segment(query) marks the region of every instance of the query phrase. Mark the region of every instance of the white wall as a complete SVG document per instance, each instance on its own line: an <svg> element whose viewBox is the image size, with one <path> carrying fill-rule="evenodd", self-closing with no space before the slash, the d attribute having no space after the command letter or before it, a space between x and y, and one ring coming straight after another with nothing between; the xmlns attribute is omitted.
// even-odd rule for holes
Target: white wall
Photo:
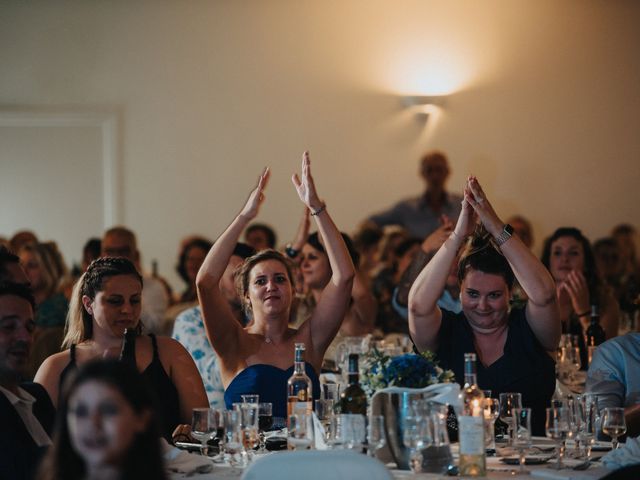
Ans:
<svg viewBox="0 0 640 480"><path fill-rule="evenodd" d="M239 208L263 165L271 165L273 174L261 220L275 225L283 242L293 234L302 208L288 179L298 166L301 150L310 148L318 187L340 228L350 232L363 217L421 189L416 173L418 157L425 149L440 148L448 152L454 169L450 187L457 191L470 171L479 177L501 215L523 213L534 222L538 248L544 236L560 225L577 225L594 239L606 234L612 225L626 220L640 227L637 186L640 182L640 3L632 0L501 0L465 1L403 0L125 1L5 1L0 4L0 108L116 110L120 121L122 222L137 230L146 263L158 257L162 274L171 275L179 239L195 231L215 238ZM401 95L449 93L446 106L425 125L398 103ZM0 236L26 226L38 232L40 224L24 225L0 219ZM75 220L70 216L69 237L56 240L69 244ZM13 159L0 157L2 172Z"/></svg>

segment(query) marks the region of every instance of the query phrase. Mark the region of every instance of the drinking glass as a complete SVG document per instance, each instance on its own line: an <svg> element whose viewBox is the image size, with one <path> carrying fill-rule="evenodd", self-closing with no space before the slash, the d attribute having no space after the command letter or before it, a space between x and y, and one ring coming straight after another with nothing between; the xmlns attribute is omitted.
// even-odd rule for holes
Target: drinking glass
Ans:
<svg viewBox="0 0 640 480"><path fill-rule="evenodd" d="M552 439L556 442L556 453L557 461L555 465L551 467L559 470L564 466L562 461L564 454L564 443L570 428L569 423L569 413L567 407L552 407L546 408L546 419L545 426L546 436Z"/></svg>
<svg viewBox="0 0 640 480"><path fill-rule="evenodd" d="M485 448L489 451L495 452L495 423L500 413L500 404L498 399L492 398L485 398L484 403L484 416L485 438Z"/></svg>
<svg viewBox="0 0 640 480"><path fill-rule="evenodd" d="M322 398L326 400L333 400L334 404L338 402L340 398L340 384L336 383L322 383Z"/></svg>
<svg viewBox="0 0 640 480"><path fill-rule="evenodd" d="M615 451L619 446L618 437L625 434L627 429L624 414L624 409L619 407L610 407L603 410L602 421L602 432L612 438L612 447Z"/></svg>
<svg viewBox="0 0 640 480"><path fill-rule="evenodd" d="M508 437L507 441L509 446L513 446L512 445L513 415L515 408L522 408L522 397L520 393L514 392L506 392L499 395L499 417L501 421L508 425L508 429L507 433Z"/></svg>
<svg viewBox="0 0 640 480"><path fill-rule="evenodd" d="M421 450L431 445L431 435L425 435L425 431L429 428L425 417L412 416L408 416L404 418L403 433L403 444L410 449L410 457L409 462L412 473L420 473L422 470L422 455Z"/></svg>
<svg viewBox="0 0 640 480"><path fill-rule="evenodd" d="M211 420L214 427L215 433L213 438L217 441L218 450L218 454L211 458L216 462L220 462L224 460L225 427L225 410L212 408L211 411Z"/></svg>
<svg viewBox="0 0 640 480"><path fill-rule="evenodd" d="M343 421L343 415L333 415L330 420L329 425L329 431L327 437L327 443L331 449L341 449L343 445L345 436Z"/></svg>
<svg viewBox="0 0 640 480"><path fill-rule="evenodd" d="M272 407L272 403L263 402L258 404L258 417L259 437L260 445L259 449L260 453L265 453L265 432L271 429L273 424Z"/></svg>
<svg viewBox="0 0 640 480"><path fill-rule="evenodd" d="M374 458L376 451L383 447L386 443L385 429L384 422L384 417L380 415L372 415L369 420L367 441L368 445L368 454Z"/></svg>
<svg viewBox="0 0 640 480"><path fill-rule="evenodd" d="M585 451L586 460L591 460L591 450L597 434L598 409L597 404L597 396L590 394L582 394L577 400L578 439ZM581 451L581 457L583 456Z"/></svg>
<svg viewBox="0 0 640 480"><path fill-rule="evenodd" d="M241 395L242 403L258 404L259 402L259 395L257 394L244 394L246 395Z"/></svg>
<svg viewBox="0 0 640 480"><path fill-rule="evenodd" d="M519 453L519 469L517 474L529 474L529 471L524 468L526 451L531 447L531 439L532 435L531 430L531 408L514 408L514 426L513 445Z"/></svg>
<svg viewBox="0 0 640 480"><path fill-rule="evenodd" d="M358 414L340 414L343 418L344 438L344 448L356 451L362 451L363 446L366 439L366 420L364 415Z"/></svg>
<svg viewBox="0 0 640 480"><path fill-rule="evenodd" d="M288 450L301 450L310 449L313 441L313 416L306 413L296 413L298 414L293 414L288 417Z"/></svg>
<svg viewBox="0 0 640 480"><path fill-rule="evenodd" d="M208 440L212 439L216 432L216 426L212 420L211 412L211 408L194 408L192 412L191 436L201 442L201 446L200 448L201 454L206 456L208 452Z"/></svg>
<svg viewBox="0 0 640 480"><path fill-rule="evenodd" d="M315 412L319 421L324 429L324 435L325 439L328 439L331 418L333 417L334 405L334 400L319 399L315 401Z"/></svg>
<svg viewBox="0 0 640 480"><path fill-rule="evenodd" d="M243 446L242 421L242 416L240 408L235 408L235 405L234 408L225 412L225 433L226 437L225 446L225 460L232 466L242 466L245 464L246 456Z"/></svg>
<svg viewBox="0 0 640 480"><path fill-rule="evenodd" d="M241 426L243 447L250 456L259 443L259 408L258 404L252 403L241 403L239 409L241 413Z"/></svg>

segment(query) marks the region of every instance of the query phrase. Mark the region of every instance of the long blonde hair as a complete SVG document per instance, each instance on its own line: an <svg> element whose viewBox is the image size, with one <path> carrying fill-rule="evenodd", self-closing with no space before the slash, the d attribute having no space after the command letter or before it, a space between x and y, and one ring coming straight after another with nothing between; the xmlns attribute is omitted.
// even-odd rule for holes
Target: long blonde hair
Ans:
<svg viewBox="0 0 640 480"><path fill-rule="evenodd" d="M93 317L85 310L82 299L85 295L92 299L103 289L104 281L108 278L120 275L132 275L138 279L142 285L143 281L141 276L132 262L122 257L104 257L94 260L73 287L66 323L66 330L62 345L63 348L68 348L73 344L77 344L93 337Z"/></svg>

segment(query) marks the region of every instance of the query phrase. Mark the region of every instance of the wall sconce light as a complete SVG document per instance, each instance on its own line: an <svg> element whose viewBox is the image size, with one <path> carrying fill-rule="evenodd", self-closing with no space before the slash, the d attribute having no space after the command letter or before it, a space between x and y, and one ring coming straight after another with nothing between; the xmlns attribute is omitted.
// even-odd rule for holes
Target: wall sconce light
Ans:
<svg viewBox="0 0 640 480"><path fill-rule="evenodd" d="M411 109L418 115L423 115L428 116L438 110L438 107L443 107L446 103L446 96L402 96L401 101L403 106Z"/></svg>

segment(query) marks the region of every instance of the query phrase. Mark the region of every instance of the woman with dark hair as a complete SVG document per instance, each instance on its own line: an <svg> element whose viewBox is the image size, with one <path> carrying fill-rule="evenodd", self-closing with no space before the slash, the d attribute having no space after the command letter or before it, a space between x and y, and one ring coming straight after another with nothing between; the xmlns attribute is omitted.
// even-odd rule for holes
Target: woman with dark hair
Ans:
<svg viewBox="0 0 640 480"><path fill-rule="evenodd" d="M411 335L418 351L435 351L443 369L452 369L458 381L463 382L464 354L470 351L477 354L477 377L480 388L492 390L492 397L504 392L521 392L524 406L533 408L533 432L537 435L544 434L545 410L555 390L555 363L546 351L557 349L561 331L553 280L540 262L513 232L512 228L502 222L493 209L476 178L471 176L465 186L461 212L454 230L416 279L409 293L409 322ZM437 306L437 302L445 285L451 265L467 237L471 239L460 258L458 272L462 312L455 314ZM515 276L529 299L525 307L511 309L509 300ZM484 228L476 231L476 218Z"/></svg>
<svg viewBox="0 0 640 480"><path fill-rule="evenodd" d="M314 397L319 398L319 375L325 351L337 333L349 303L354 273L354 268L343 239L328 213L325 203L319 199L311 174L308 152L304 152L302 163L302 178L294 175L292 179L299 197L310 211L323 238L332 273L312 316L296 330L289 327L290 312L294 294L290 261L275 250L266 250L246 259L237 274L240 298L252 314L253 322L244 327L237 322L219 285L237 241L243 230L257 215L264 198L264 192L269 176L269 169L264 171L241 211L213 245L198 274L196 283L208 338L219 357L222 381L225 386L225 402L228 408L244 394L260 394L260 401L273 403L273 417L287 417L287 381L293 372L294 347L296 343L305 343L306 374L312 379Z"/></svg>
<svg viewBox="0 0 640 480"><path fill-rule="evenodd" d="M592 305L596 307L600 316L600 323L604 330L607 339L617 336L619 315L619 307L609 288L601 281L597 271L595 258L589 241L579 229L571 227L563 227L558 229L545 241L541 261L547 267L555 281L560 317L562 324L563 332L578 335L582 346L582 353L583 367L586 368L587 353L583 341L583 336L589 324Z"/></svg>
<svg viewBox="0 0 640 480"><path fill-rule="evenodd" d="M190 424L192 408L209 406L201 378L189 353L176 341L171 338L141 335L142 325L140 318L141 311L142 279L133 263L122 257L102 257L91 263L74 288L67 324L67 332L62 346L69 349L48 357L36 374L35 381L43 385L48 392L54 404L58 403L60 388L65 377L80 366L96 358L117 357L122 350L125 329L139 334L132 338L131 356L126 359L135 364L157 393L160 401L158 416L161 422L163 436L171 441L173 430L180 424Z"/></svg>
<svg viewBox="0 0 640 480"><path fill-rule="evenodd" d="M183 281L186 283L187 287L180 296L179 303L193 302L197 301L197 294L195 284L197 273L207 253L213 244L205 238L197 237L190 237L182 246L176 270Z"/></svg>
<svg viewBox="0 0 640 480"><path fill-rule="evenodd" d="M43 461L38 480L73 480L96 479L139 480L145 478L162 480L167 478L164 467L151 389L145 379L133 368L123 362L112 360L89 361L67 379L58 412L53 445Z"/></svg>

